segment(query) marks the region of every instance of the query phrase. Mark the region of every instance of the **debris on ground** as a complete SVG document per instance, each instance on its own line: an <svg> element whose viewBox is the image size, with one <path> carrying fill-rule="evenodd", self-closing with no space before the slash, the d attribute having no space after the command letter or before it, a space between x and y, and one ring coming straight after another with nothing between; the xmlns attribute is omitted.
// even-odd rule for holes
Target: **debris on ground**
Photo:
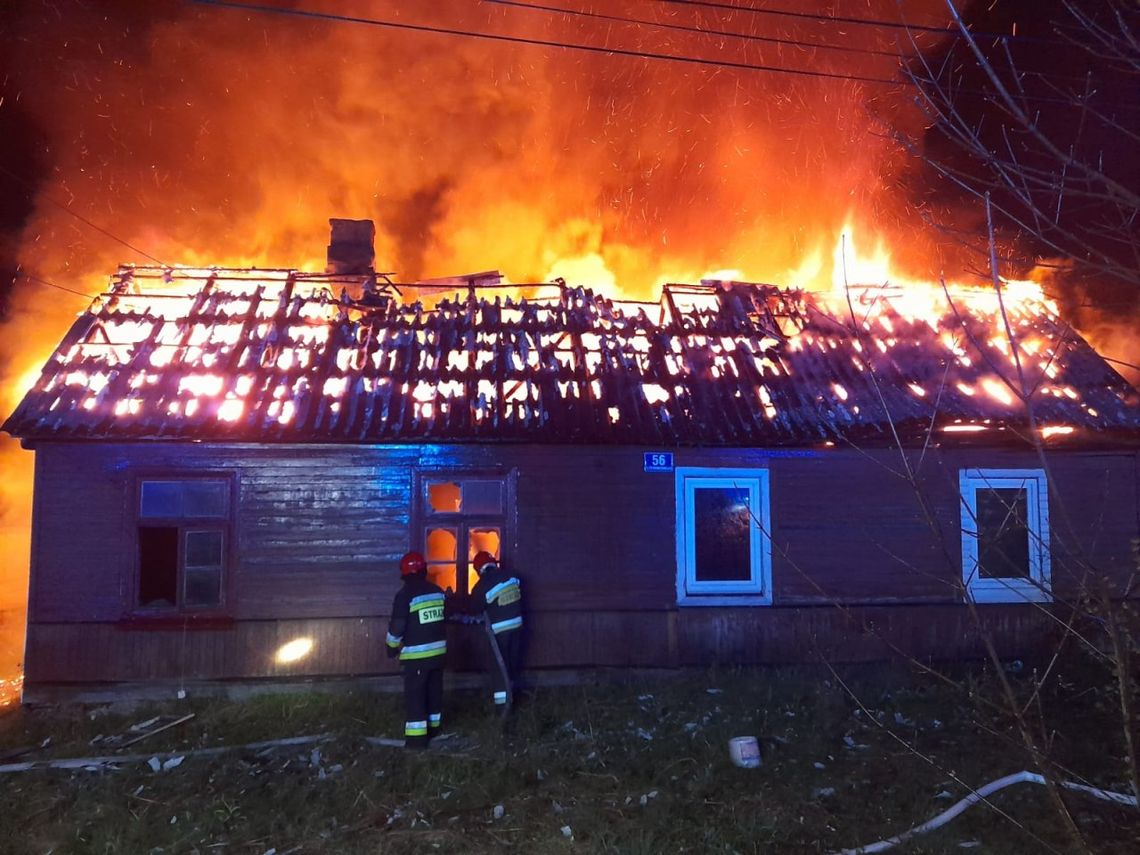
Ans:
<svg viewBox="0 0 1140 855"><path fill-rule="evenodd" d="M88 744L93 746L97 745L103 748L124 748L129 747L162 732L170 730L195 718L194 712L180 716L168 715L159 715L131 725L127 729L124 733L107 735L99 734L89 740Z"/></svg>
<svg viewBox="0 0 1140 855"><path fill-rule="evenodd" d="M482 696L449 695L448 724L460 737L435 736L427 752L404 752L404 740L365 734L402 733L403 711L399 697L299 693L242 701L173 703L96 715L53 710L13 713L0 751L50 744L20 758L29 774L4 781L10 816L0 819L0 840L19 840L28 825L27 855L76 846L130 852L374 852L463 851L465 855L592 848L610 851L752 851L760 821L770 851L832 851L899 834L900 815L935 813L953 806L962 787L1002 772L1011 748L1004 739L965 725L976 719L993 726L991 711L920 680L921 691L883 695L879 671L850 679L851 691L869 703L857 712L840 699L838 685L821 697L821 680L799 676L757 680L752 673L695 674L669 682L557 688L516 711L516 733L505 737ZM1098 784L1111 785L1118 768L1096 763L1104 752L1104 707L1092 692L1073 702L1080 724L1057 743L1058 757ZM979 809L971 826L941 839L946 851L1016 851L1023 842L1018 827ZM1077 819L1102 851L1132 851L1121 840L1125 806L1096 802ZM762 732L766 775L725 774L724 738ZM905 722L915 722L934 767L887 741L877 719L901 737L914 733L893 721L897 709ZM193 710L198 717L155 737L145 753L104 742L105 733L134 739ZM1045 840L1065 832L1052 815L1017 802L1009 810L1019 820L1031 818ZM328 737L244 745L246 738L327 731ZM1029 698L1035 686L1017 686ZM718 697L706 692L714 678Z"/></svg>
<svg viewBox="0 0 1140 855"><path fill-rule="evenodd" d="M144 762L154 768L152 760L159 761L160 765L173 758L178 758L178 766L185 757L199 757L219 755L227 752L269 750L326 740L332 737L328 733L311 736L291 737L255 743L194 749L150 755L130 754L28 761L20 763L0 765L0 773L26 772L38 769L89 769L94 767L115 769L124 764Z"/></svg>

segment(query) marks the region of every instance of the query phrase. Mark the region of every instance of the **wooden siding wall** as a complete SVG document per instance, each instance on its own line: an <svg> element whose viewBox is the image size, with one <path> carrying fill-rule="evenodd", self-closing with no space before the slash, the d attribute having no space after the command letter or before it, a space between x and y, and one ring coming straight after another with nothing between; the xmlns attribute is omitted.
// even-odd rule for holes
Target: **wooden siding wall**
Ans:
<svg viewBox="0 0 1140 855"><path fill-rule="evenodd" d="M961 571L957 471L963 467L1039 468L1033 454L959 449L907 453L923 499L900 473L899 452L831 450L808 456L735 449L676 450L676 466L770 468L775 606L764 608L676 608L674 476L642 472L642 448L611 447L489 446L252 446L152 443L129 444L41 444L38 449L26 672L29 683L375 673L394 669L381 650L387 612L399 581L394 565L412 541L412 477L417 468L518 471L517 519L507 550L525 583L532 629L529 664L538 666L655 665L806 660L822 654L844 659L881 659L891 651L882 638L920 656L975 655L980 648L956 590ZM140 476L232 471L238 478L234 555L227 592L231 629L189 630L126 630L135 564L135 484ZM1058 451L1051 455L1053 566L1059 600L1091 577L1122 581L1134 567L1129 544L1140 532L1137 454ZM1048 621L1035 607L986 606L985 621L1011 650L1046 632ZM315 639L312 656L282 667L271 656L281 644L300 636ZM470 667L471 629L452 627L455 666ZM846 611L827 605L835 599L855 607Z"/></svg>

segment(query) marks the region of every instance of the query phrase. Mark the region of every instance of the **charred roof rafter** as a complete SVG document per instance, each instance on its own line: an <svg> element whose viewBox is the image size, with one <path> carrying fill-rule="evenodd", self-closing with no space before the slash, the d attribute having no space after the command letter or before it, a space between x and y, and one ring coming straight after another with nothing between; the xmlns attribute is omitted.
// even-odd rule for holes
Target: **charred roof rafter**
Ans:
<svg viewBox="0 0 1140 855"><path fill-rule="evenodd" d="M564 283L522 286L522 296L489 296L483 273L431 307L394 299L403 286L365 276L303 274L288 270L202 270L123 267L105 294L74 325L4 429L23 437L154 438L316 442L455 441L611 442L650 444L801 445L839 437L889 436L888 417L903 434L933 424L1019 425L1025 405L1001 385L1013 355L986 311L964 304L960 318L917 315L897 289L852 289L850 306L826 296L749 283L712 281L663 287L659 303L622 303ZM1140 431L1140 404L1134 391L1070 328L1045 311L1023 306L1011 321L1039 421L1098 433Z"/></svg>

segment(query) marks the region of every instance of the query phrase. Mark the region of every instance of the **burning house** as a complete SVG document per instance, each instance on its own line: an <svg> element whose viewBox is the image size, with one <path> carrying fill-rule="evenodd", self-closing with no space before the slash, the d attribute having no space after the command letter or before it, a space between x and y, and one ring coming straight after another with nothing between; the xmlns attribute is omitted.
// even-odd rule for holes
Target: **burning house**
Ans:
<svg viewBox="0 0 1140 855"><path fill-rule="evenodd" d="M1140 532L1140 396L1027 284L989 290L862 287L834 296L724 280L663 287L659 303L623 303L559 282L506 290L493 273L433 285L454 292L428 308L372 269L371 224L335 221L327 271L121 267L108 288L74 324L4 428L36 453L26 672L28 689L72 683L375 674L390 670L382 644L401 553L423 549L433 578L462 597L473 584L470 559L481 548L500 555L525 578L531 612L530 667L661 666L886 657L894 650L936 659L976 655L984 632L1004 651L1032 649L1091 590L1121 597L1135 567L1129 544ZM458 625L448 654L464 668L480 638Z"/></svg>

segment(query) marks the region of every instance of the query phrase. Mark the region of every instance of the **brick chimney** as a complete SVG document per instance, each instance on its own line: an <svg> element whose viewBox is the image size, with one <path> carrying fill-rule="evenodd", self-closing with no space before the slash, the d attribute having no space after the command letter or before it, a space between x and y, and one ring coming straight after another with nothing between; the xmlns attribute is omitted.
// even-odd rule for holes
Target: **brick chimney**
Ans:
<svg viewBox="0 0 1140 855"><path fill-rule="evenodd" d="M331 274L350 275L366 275L374 272L375 252L374 248L375 226L371 220L355 220L332 218L329 220L331 231L330 243L327 249L327 259L326 272Z"/></svg>

